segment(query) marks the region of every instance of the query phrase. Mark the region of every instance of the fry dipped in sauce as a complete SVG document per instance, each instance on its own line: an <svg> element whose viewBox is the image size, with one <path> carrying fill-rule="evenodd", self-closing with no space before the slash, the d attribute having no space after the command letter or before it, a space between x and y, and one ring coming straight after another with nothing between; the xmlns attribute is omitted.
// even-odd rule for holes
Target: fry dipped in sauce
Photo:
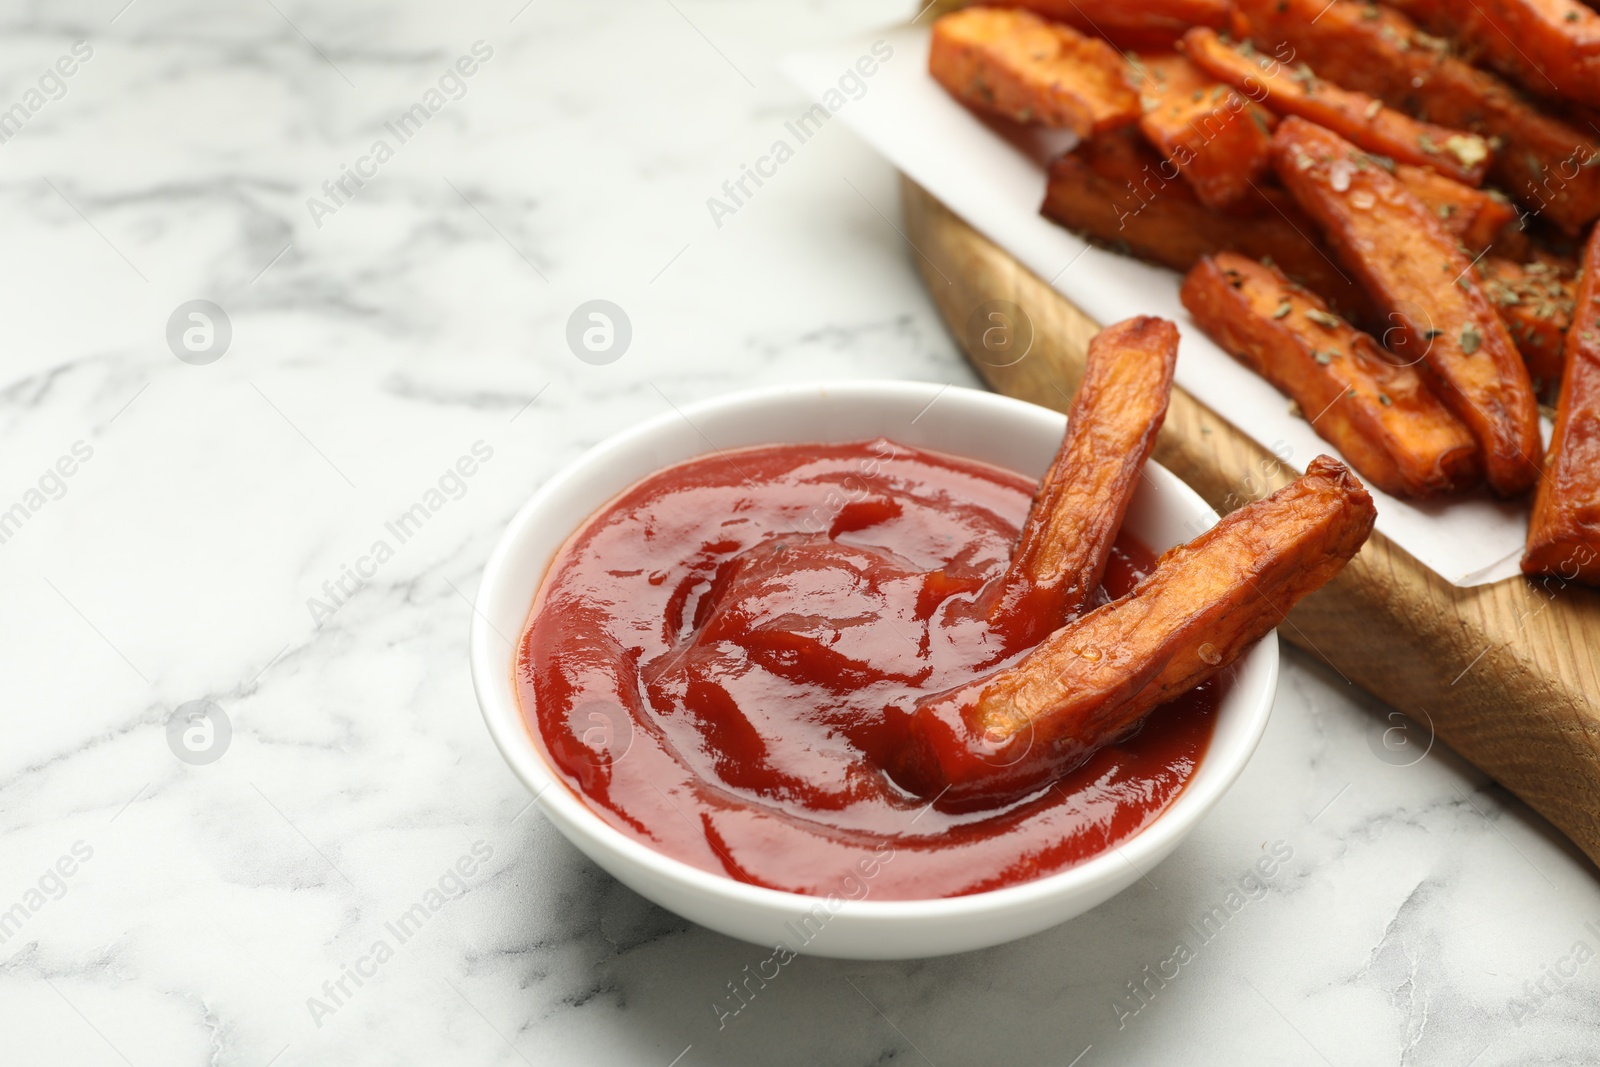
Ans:
<svg viewBox="0 0 1600 1067"><path fill-rule="evenodd" d="M604 821L653 849L736 880L797 892L896 899L954 896L1011 885L1066 869L1122 842L1153 821L1181 792L1208 746L1221 679L1163 674L1165 648L1150 648L1138 634L1121 658L1126 686L1140 690L1108 730L1091 721L1059 760L1029 762L1026 782L1007 769L964 765L952 748L924 762L926 708L1050 654L1066 635L1120 604L1177 606L1187 592L1218 597L1232 636L1216 638L1223 667L1279 617L1248 602L1240 583L1260 583L1278 608L1329 576L1365 535L1357 503L1339 524L1308 496L1301 517L1321 534L1298 536L1280 525L1230 539L1229 573L1206 566L1216 553L1173 551L1162 562L1119 527L1166 408L1178 333L1168 321L1140 317L1106 329L1096 340L1068 433L1042 487L1008 471L883 440L849 444L772 446L717 453L664 469L628 489L580 527L551 564L521 640L515 674L525 719L559 775ZM959 805L935 805L920 790L954 767ZM1301 571L1286 585L1245 557L1254 550ZM1160 703L1166 706L1134 737L1125 726ZM1141 592L1156 578L1178 590L1157 600ZM1038 728L1069 722L1030 704ZM1156 672L1162 689L1139 688Z"/></svg>
<svg viewBox="0 0 1600 1067"><path fill-rule="evenodd" d="M896 773L914 793L941 797L950 808L993 802L1029 792L1131 729L1156 706L1219 673L1280 622L1294 604L1332 579L1365 541L1376 517L1371 498L1345 466L1324 455L1313 461L1304 476L1271 496L1233 512L1205 534L1162 555L1155 568L1130 594L1062 627L1015 664L946 693L920 700L911 719L912 743Z"/></svg>

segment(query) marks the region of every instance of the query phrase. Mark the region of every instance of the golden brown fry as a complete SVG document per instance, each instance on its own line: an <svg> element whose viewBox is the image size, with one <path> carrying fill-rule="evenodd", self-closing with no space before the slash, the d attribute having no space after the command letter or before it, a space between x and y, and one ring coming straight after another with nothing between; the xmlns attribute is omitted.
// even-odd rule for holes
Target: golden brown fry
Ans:
<svg viewBox="0 0 1600 1067"><path fill-rule="evenodd" d="M1543 218L1572 235L1600 214L1600 142L1573 124L1539 111L1488 74L1446 56L1416 92L1415 112L1440 122L1465 126L1501 143L1489 176L1513 195L1530 218Z"/></svg>
<svg viewBox="0 0 1600 1067"><path fill-rule="evenodd" d="M1289 67L1276 57L1258 52L1249 42L1236 46L1225 42L1211 29L1198 28L1186 34L1181 43L1184 52L1201 68L1279 113L1299 116L1327 127L1361 147L1401 162L1428 167L1456 180L1474 186L1481 184L1492 154L1486 140L1476 134L1420 122L1384 105L1382 101L1316 76L1303 60Z"/></svg>
<svg viewBox="0 0 1600 1067"><path fill-rule="evenodd" d="M1306 212L1315 218L1347 266L1362 279L1373 299L1393 316L1408 351L1420 352L1444 401L1472 431L1482 450L1486 480L1495 493L1509 497L1527 491L1537 478L1540 448L1538 409L1527 370L1505 326L1482 290L1471 262L1434 216L1396 179L1335 133L1292 117L1281 123L1274 137L1274 165L1279 176Z"/></svg>
<svg viewBox="0 0 1600 1067"><path fill-rule="evenodd" d="M1294 400L1321 438L1333 444L1366 481L1397 497L1422 497L1461 490L1479 482L1481 474L1476 443L1467 429L1442 403L1414 368L1396 365L1371 337L1332 314L1322 300L1273 269L1231 252L1203 259L1186 277L1180 294L1185 306L1209 337Z"/></svg>
<svg viewBox="0 0 1600 1067"><path fill-rule="evenodd" d="M1081 136L1137 122L1141 109L1126 61L1106 42L1085 36L1067 26L1046 21L1026 11L973 6L947 15L934 23L929 59L929 72L952 95L973 108L1019 122L1069 129Z"/></svg>
<svg viewBox="0 0 1600 1067"><path fill-rule="evenodd" d="M910 719L910 744L896 776L902 785L956 809L1023 794L1040 787L1127 732L1150 711L1223 670L1276 625L1296 602L1325 584L1354 556L1371 531L1376 512L1370 496L1345 466L1324 455L1313 460L1304 476L1266 499L1240 508L1192 541L1165 553L1152 573L1127 595L1064 626L1012 667L918 703Z"/></svg>
<svg viewBox="0 0 1600 1067"><path fill-rule="evenodd" d="M1469 57L1483 61L1536 95L1566 99L1589 106L1600 105L1600 14L1576 0L1394 0L1394 4L1434 33L1455 39Z"/></svg>
<svg viewBox="0 0 1600 1067"><path fill-rule="evenodd" d="M1289 276L1313 289L1355 321L1370 321L1372 305L1362 290L1317 246L1315 225L1279 187L1262 187L1256 215L1238 218L1208 211L1169 161L1158 154L1134 131L1118 131L1084 143L1052 164L1042 214L1067 227L1117 250L1185 272L1203 255L1237 250L1253 258L1274 260Z"/></svg>
<svg viewBox="0 0 1600 1067"><path fill-rule="evenodd" d="M1256 186L1270 167L1270 137L1277 118L1230 87L1217 81L1180 54L1146 56L1135 61L1144 112L1139 124L1142 132L1191 185L1202 205L1217 210L1228 210L1252 197Z"/></svg>
<svg viewBox="0 0 1600 1067"><path fill-rule="evenodd" d="M1178 330L1170 321L1152 317L1137 317L1106 327L1090 342L1084 376L1072 404L1063 443L1036 496L1010 564L988 612L991 626L1005 631L1009 648L1028 648L1080 612L1099 585L1110 551L1166 413L1178 343Z"/></svg>
<svg viewBox="0 0 1600 1067"><path fill-rule="evenodd" d="M1445 229L1457 236L1473 255L1492 247L1502 256L1517 257L1526 253L1527 241L1522 229L1511 224L1518 218L1517 210L1507 201L1444 176L1430 169L1406 164L1398 164L1393 166L1396 177L1439 218Z"/></svg>
<svg viewBox="0 0 1600 1067"><path fill-rule="evenodd" d="M1537 395L1553 400L1562 374L1565 340L1572 318L1576 285L1575 271L1568 264L1558 261L1538 261L1524 264L1488 255L1478 265L1484 289L1505 323L1527 366Z"/></svg>
<svg viewBox="0 0 1600 1067"><path fill-rule="evenodd" d="M1289 65L1305 61L1323 77L1339 85L1383 100L1390 106L1410 111L1398 102L1416 87L1412 80L1425 75L1441 55L1437 38L1420 39L1420 32L1406 17L1384 5L1358 0L1237 0L1235 36L1249 40L1257 50Z"/></svg>
<svg viewBox="0 0 1600 1067"><path fill-rule="evenodd" d="M1522 570L1529 574L1548 574L1593 585L1600 584L1600 228L1595 228L1586 244L1573 321L1565 341L1565 360L1553 436L1542 479L1536 491Z"/></svg>
<svg viewBox="0 0 1600 1067"><path fill-rule="evenodd" d="M1084 32L1103 37L1123 49L1168 47L1192 26L1201 25L1224 30L1229 24L1232 12L1232 0L1119 0L1115 3L1089 3L1084 0L993 0L993 6L1024 8L1073 26Z"/></svg>
<svg viewBox="0 0 1600 1067"><path fill-rule="evenodd" d="M1246 31L1260 49L1287 54L1309 63L1324 76L1346 87L1370 93L1396 108L1432 122L1471 131L1498 142L1489 177L1513 195L1533 215L1542 216L1572 234L1600 214L1600 144L1585 128L1540 112L1498 78L1446 53L1444 41L1421 33L1411 21L1389 7L1350 0L1238 0Z"/></svg>

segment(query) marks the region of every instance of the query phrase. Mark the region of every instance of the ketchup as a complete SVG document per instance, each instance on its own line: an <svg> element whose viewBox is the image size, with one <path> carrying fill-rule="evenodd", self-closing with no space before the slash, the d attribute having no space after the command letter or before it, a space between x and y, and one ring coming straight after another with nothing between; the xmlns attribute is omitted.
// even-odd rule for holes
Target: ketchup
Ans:
<svg viewBox="0 0 1600 1067"><path fill-rule="evenodd" d="M634 485L585 522L553 559L520 643L516 672L519 700L531 732L568 786L611 826L678 860L749 883L824 897L907 899L954 896L1009 886L1064 870L1125 841L1156 818L1182 790L1211 740L1217 685L1209 682L1159 709L1135 732L1030 796L988 810L948 812L899 788L889 776L913 703L1022 657L980 609L986 585L1004 573L1036 485L1011 471L880 440L850 444L767 446L708 455L664 470ZM1130 590L1154 565L1153 553L1125 532L1117 538L1095 606Z"/></svg>

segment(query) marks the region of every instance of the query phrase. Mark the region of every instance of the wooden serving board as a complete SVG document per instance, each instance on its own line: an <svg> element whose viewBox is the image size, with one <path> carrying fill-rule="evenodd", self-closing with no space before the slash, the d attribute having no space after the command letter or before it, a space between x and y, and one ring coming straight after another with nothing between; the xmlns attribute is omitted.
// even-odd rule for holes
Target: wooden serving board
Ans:
<svg viewBox="0 0 1600 1067"><path fill-rule="evenodd" d="M1295 607L1279 630L1281 636L1412 718L1537 810L1600 865L1600 593L1553 579L1540 583L1519 578L1468 589L1457 588L1435 575L1377 532L1336 581ZM1100 328L1096 322L909 179L902 179L905 228L926 286L970 361L993 389L1064 412L1079 382L1088 341ZM1222 514L1267 494L1296 476L1293 470L1177 387L1153 457L1189 483ZM995 300L1012 301L1032 320L1033 344L1024 357L1008 366L997 366L971 321L980 305Z"/></svg>

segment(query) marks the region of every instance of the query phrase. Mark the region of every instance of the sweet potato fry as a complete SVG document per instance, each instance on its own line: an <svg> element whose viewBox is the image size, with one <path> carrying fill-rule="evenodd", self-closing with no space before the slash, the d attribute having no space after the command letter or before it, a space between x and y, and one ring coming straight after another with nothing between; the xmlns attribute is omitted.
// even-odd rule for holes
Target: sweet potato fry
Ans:
<svg viewBox="0 0 1600 1067"><path fill-rule="evenodd" d="M1067 430L1060 449L1037 494L1007 570L987 613L992 627L1004 631L1008 648L1029 648L1080 612L1100 583L1111 548L1166 413L1178 343L1178 330L1169 320L1139 316L1104 328L1089 344L1085 372L1069 413Z"/></svg>
<svg viewBox="0 0 1600 1067"><path fill-rule="evenodd" d="M1230 87L1218 82L1181 55L1171 54L1135 59L1143 110L1139 129L1178 170L1204 206L1217 210L1227 210L1250 198L1255 186L1270 167L1270 137L1277 118Z"/></svg>
<svg viewBox="0 0 1600 1067"><path fill-rule="evenodd" d="M1232 249L1258 259L1273 259L1288 275L1319 293L1355 321L1370 321L1372 305L1362 290L1315 243L1315 226L1279 187L1262 187L1260 212L1250 217L1232 217L1208 211L1169 161L1160 156L1133 130L1093 138L1051 164L1043 215L1107 246L1184 272L1204 255Z"/></svg>
<svg viewBox="0 0 1600 1067"><path fill-rule="evenodd" d="M1576 310L1565 343L1565 359L1554 431L1543 477L1536 490L1522 569L1527 574L1547 574L1592 585L1600 584L1600 231L1598 227L1587 241L1576 299Z"/></svg>
<svg viewBox="0 0 1600 1067"><path fill-rule="evenodd" d="M1477 445L1468 430L1443 404L1413 367L1397 365L1371 337L1330 312L1323 301L1275 270L1232 252L1202 259L1186 277L1181 292L1184 305L1210 338L1294 400L1322 438L1334 445L1365 480L1398 497L1423 497L1465 489L1481 478Z"/></svg>
<svg viewBox="0 0 1600 1067"><path fill-rule="evenodd" d="M1600 214L1600 143L1577 125L1542 113L1498 78L1448 54L1445 41L1421 33L1411 21L1389 7L1350 0L1238 0L1244 27L1259 48L1304 60L1331 81L1378 96L1391 106L1428 121L1475 132L1497 143L1489 175L1531 213L1542 216L1572 235Z"/></svg>
<svg viewBox="0 0 1600 1067"><path fill-rule="evenodd" d="M1068 129L1082 136L1137 122L1141 109L1126 61L1106 42L1086 36L1067 26L1047 21L1027 11L973 6L947 15L934 23L929 59L929 72L951 94L972 108L1019 122Z"/></svg>
<svg viewBox="0 0 1600 1067"><path fill-rule="evenodd" d="M1217 674L1275 626L1296 602L1325 584L1354 556L1371 531L1376 512L1370 496L1345 466L1326 456L1314 458L1305 475L1266 499L1240 508L1192 541L1165 553L1156 567L1129 595L1084 615L1056 632L1014 665L919 703L911 713L906 757L894 776L906 787L953 809L1024 794L1047 783L1127 732L1157 706Z"/></svg>
<svg viewBox="0 0 1600 1067"><path fill-rule="evenodd" d="M1439 59L1444 42L1436 38L1423 38L1414 23L1391 8L1363 0L1278 0L1237 0L1234 36L1248 39L1257 50L1290 65L1306 61L1324 78L1346 88L1364 92L1402 110L1408 110L1399 103L1414 87L1413 79L1425 74Z"/></svg>
<svg viewBox="0 0 1600 1067"><path fill-rule="evenodd" d="M1215 31L1199 27L1183 36L1181 48L1198 66L1279 113L1299 116L1331 129L1361 147L1404 163L1428 167L1456 180L1474 186L1482 183L1492 153L1485 139L1473 133L1420 122L1386 106L1381 100L1319 78L1302 60L1291 69L1275 57L1257 52L1249 42L1236 46L1223 41Z"/></svg>
<svg viewBox="0 0 1600 1067"><path fill-rule="evenodd" d="M1469 57L1483 61L1536 95L1570 100L1585 105L1600 105L1600 15L1577 0L1394 0L1394 5L1434 33L1456 39Z"/></svg>
<svg viewBox="0 0 1600 1067"><path fill-rule="evenodd" d="M1232 0L1121 0L1113 4L1086 3L1081 0L991 0L993 6L1024 8L1106 39L1123 49L1168 47L1190 28L1199 24L1223 30L1230 24Z"/></svg>
<svg viewBox="0 0 1600 1067"><path fill-rule="evenodd" d="M1506 328L1486 296L1471 263L1437 219L1401 183L1336 134L1296 117L1281 122L1274 138L1274 168L1304 210L1318 221L1329 241L1379 305L1391 314L1409 351L1420 352L1444 401L1472 431L1482 451L1486 480L1495 493L1508 497L1527 491L1538 477L1539 436L1538 409L1527 370Z"/></svg>
<svg viewBox="0 0 1600 1067"><path fill-rule="evenodd" d="M1537 395L1545 399L1553 399L1562 374L1565 341L1574 310L1575 272L1560 263L1548 262L1520 263L1488 255L1478 263L1484 290L1506 324L1528 368Z"/></svg>
<svg viewBox="0 0 1600 1067"><path fill-rule="evenodd" d="M1506 257L1519 257L1527 252L1526 236L1515 222L1518 218L1517 210L1505 199L1446 177L1428 168L1404 164L1394 164L1394 173L1401 183L1439 218L1445 229L1459 238L1464 246L1474 255L1491 247Z"/></svg>
<svg viewBox="0 0 1600 1067"><path fill-rule="evenodd" d="M1537 110L1487 73L1445 56L1416 91L1415 113L1448 124L1459 124L1500 142L1489 177L1513 195L1530 217L1543 217L1571 235L1575 234L1600 214L1600 142L1576 126Z"/></svg>

